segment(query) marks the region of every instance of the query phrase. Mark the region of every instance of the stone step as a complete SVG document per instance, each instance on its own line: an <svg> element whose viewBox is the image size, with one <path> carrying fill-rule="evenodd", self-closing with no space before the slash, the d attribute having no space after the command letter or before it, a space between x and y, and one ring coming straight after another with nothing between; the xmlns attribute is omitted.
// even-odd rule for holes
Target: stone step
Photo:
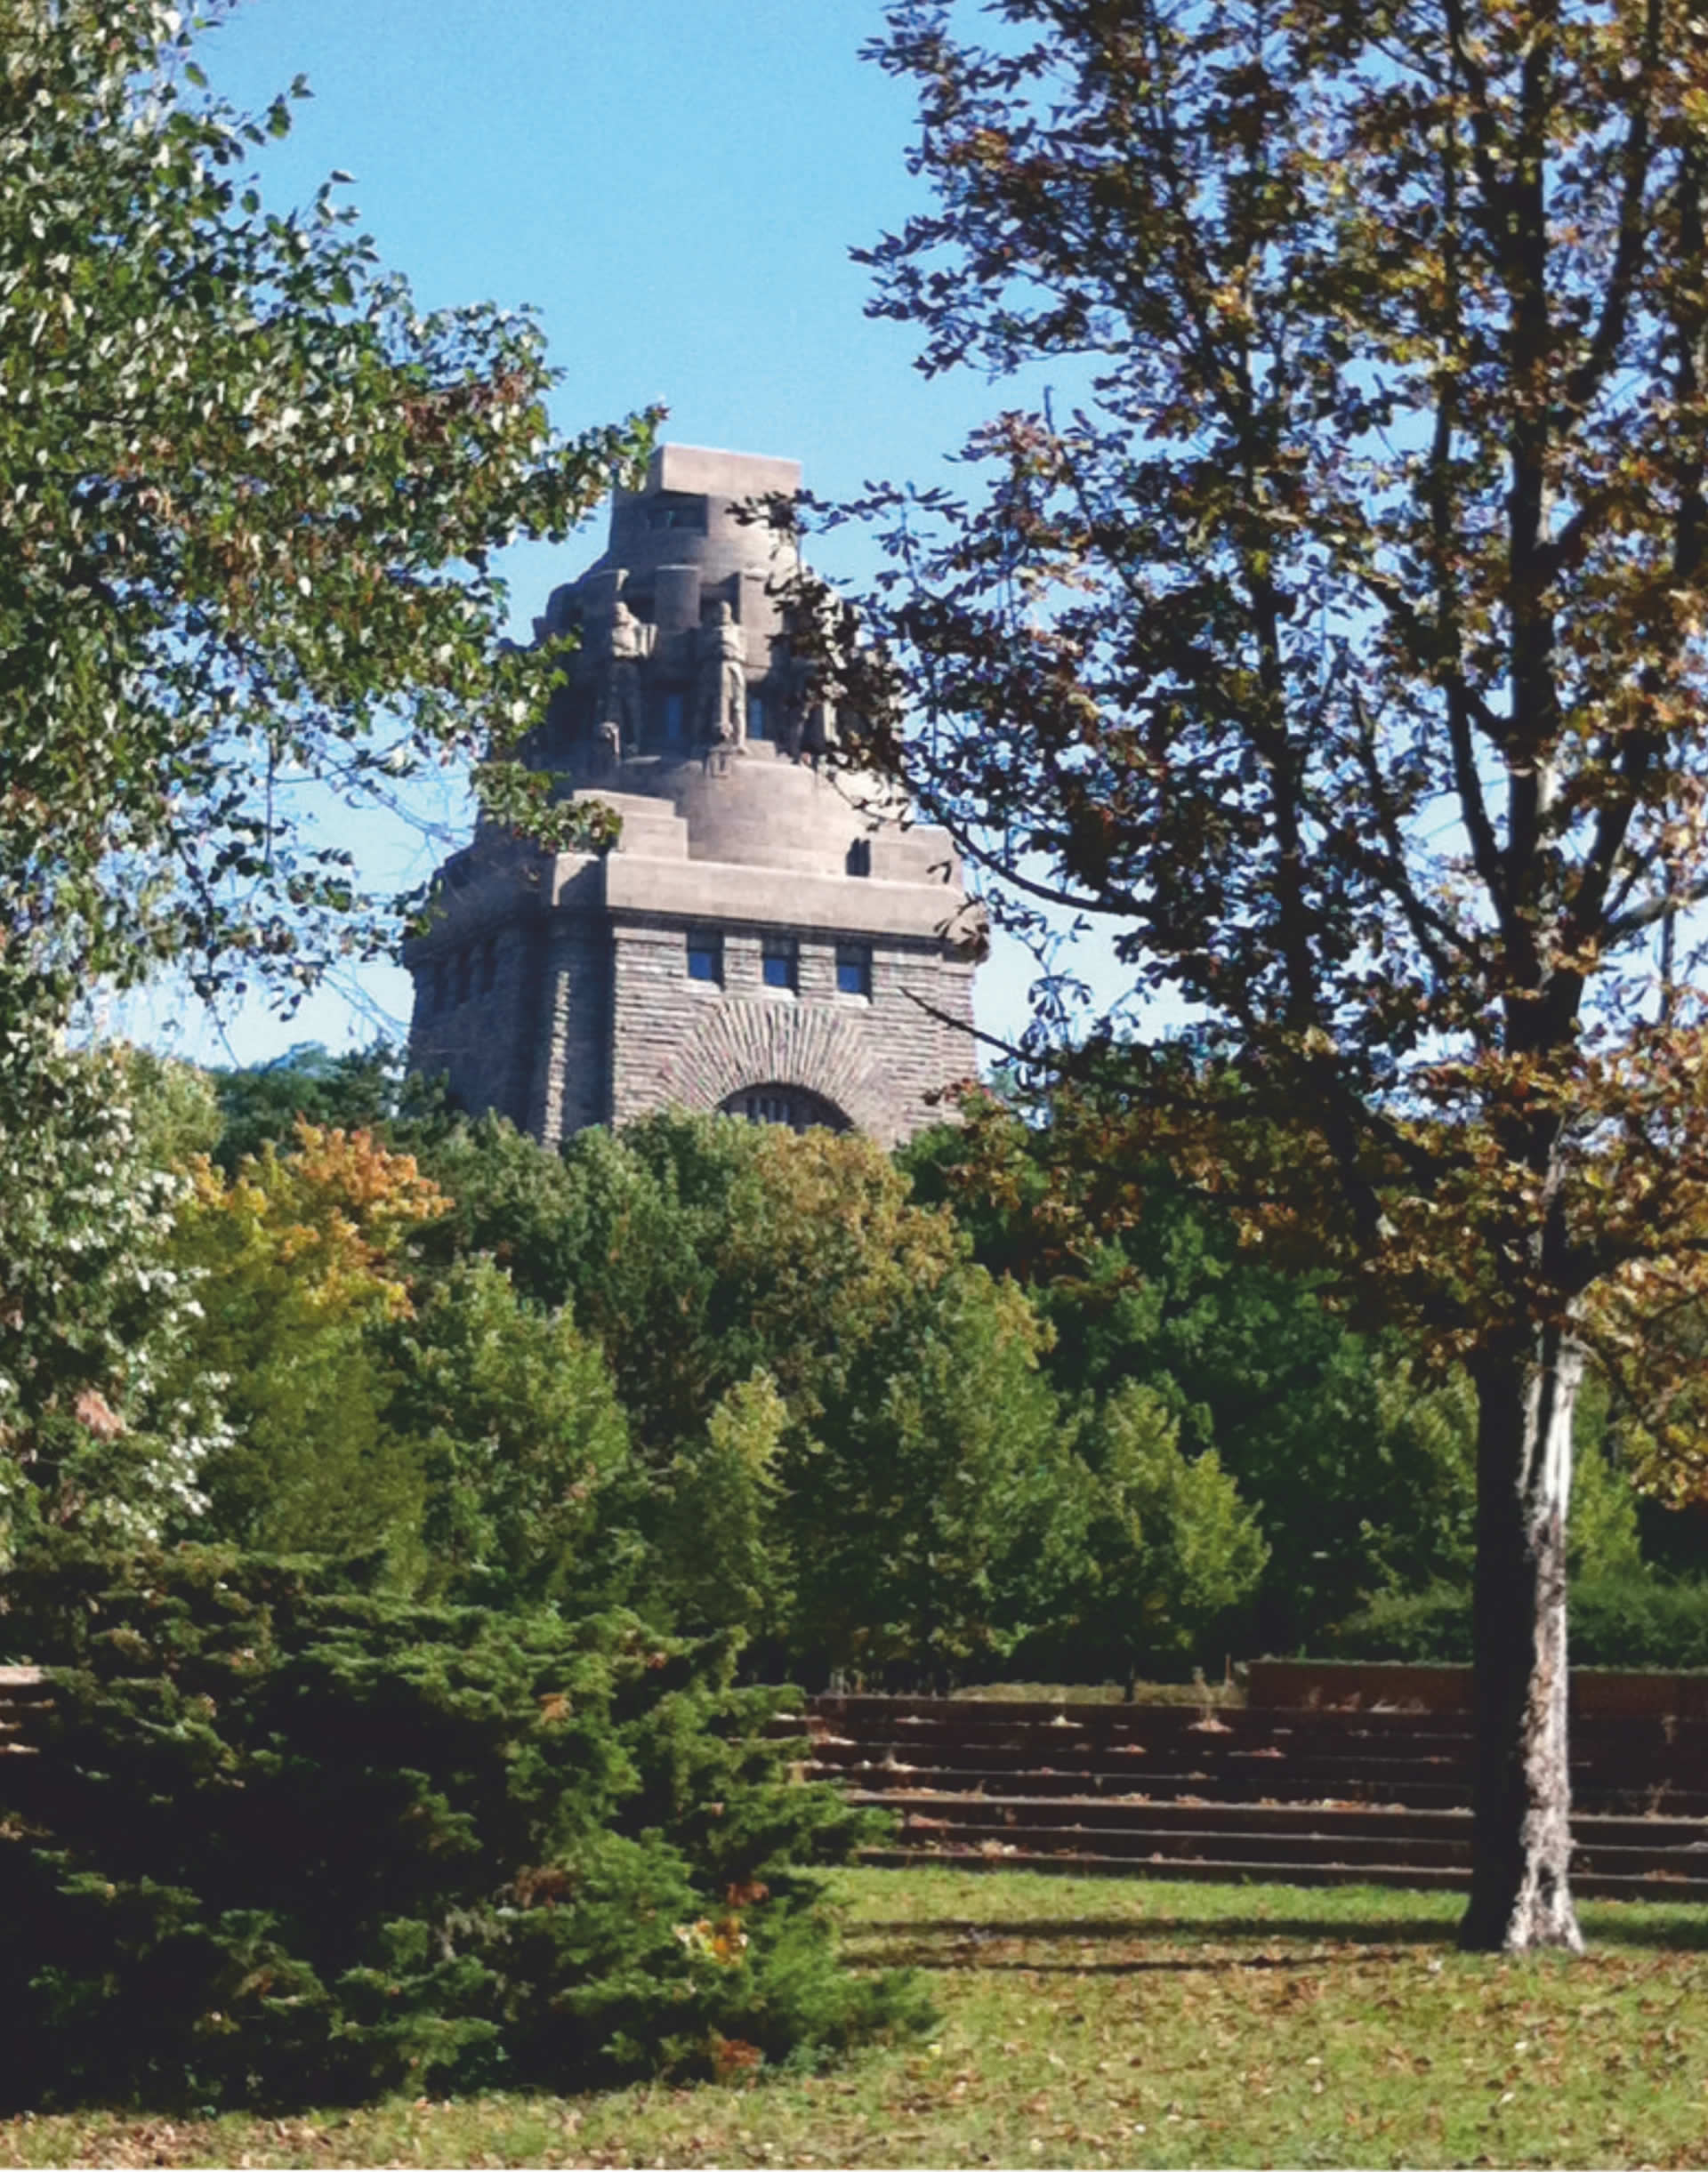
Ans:
<svg viewBox="0 0 1708 2172"><path fill-rule="evenodd" d="M1414 1745L1470 1746L1474 1737L1468 1713L1276 1707L1227 1707L1207 1714L1193 1706L1049 1705L939 1700L829 1697L811 1700L805 1718L813 1732L863 1739L877 1734L916 1738L928 1734L971 1742L1005 1737L1017 1746L1034 1742L1041 1732L1089 1746L1117 1742L1151 1745L1196 1734L1304 1745L1393 1740ZM1572 1740L1589 1750L1607 1747L1665 1750L1674 1761L1708 1760L1708 1717L1634 1712L1628 1715L1591 1714L1574 1717Z"/></svg>
<svg viewBox="0 0 1708 2172"><path fill-rule="evenodd" d="M1206 1774L1162 1774L1129 1768L1117 1773L1057 1772L1040 1768L985 1772L917 1766L865 1766L830 1767L809 1761L804 1769L808 1777L882 1793L918 1791L1006 1798L1017 1796L1051 1795L1071 1798L1090 1794L1113 1800L1138 1798L1154 1800L1319 1803L1342 1801L1377 1806L1391 1802L1425 1809L1468 1808L1470 1790L1466 1781L1411 1782L1401 1787L1386 1781L1325 1787L1316 1780L1283 1772L1269 1772L1237 1791Z"/></svg>
<svg viewBox="0 0 1708 2172"><path fill-rule="evenodd" d="M1342 1767L1301 1771L1278 1762L1243 1776L1237 1786L1225 1772L1168 1773L1134 1765L1105 1771L1008 1768L1000 1771L874 1763L831 1765L810 1758L802 1767L808 1777L882 1793L914 1791L1009 1797L1027 1794L1236 1801L1248 1804L1348 1802L1378 1806L1392 1804L1432 1810L1467 1809L1470 1800L1470 1775L1370 1774ZM1708 1790L1678 1786L1667 1781L1602 1785L1581 1774L1574 1774L1574 1806L1585 1814L1642 1818L1659 1815L1689 1819L1708 1817Z"/></svg>
<svg viewBox="0 0 1708 2172"><path fill-rule="evenodd" d="M845 1798L857 1806L889 1809L912 1822L945 1816L1033 1830L1144 1827L1206 1833L1276 1832L1313 1835L1362 1834L1394 1847L1415 1839L1469 1842L1470 1813L1462 1808L1425 1809L1333 1804L1271 1804L1161 1801L1135 1798L1037 1796L979 1798L953 1792L850 1790ZM1708 1866L1708 1825L1695 1818L1607 1816L1574 1814L1574 1837L1587 1849L1700 1850Z"/></svg>
<svg viewBox="0 0 1708 2172"><path fill-rule="evenodd" d="M1470 1729L1418 1723L1380 1730L1358 1725L1332 1728L1271 1725L1268 1716L1258 1716L1258 1724L1159 1729L1132 1728L1093 1734L1072 1728L907 1725L901 1720L862 1724L815 1722L808 1733L815 1747L829 1751L882 1742L901 1754L1003 1756L1042 1761L1067 1757L1098 1758L1269 1754L1470 1758L1475 1752ZM1575 1725L1570 1734L1575 1756L1592 1761L1611 1755L1664 1765L1666 1769L1708 1768L1708 1729L1641 1719L1590 1726Z"/></svg>
<svg viewBox="0 0 1708 2172"><path fill-rule="evenodd" d="M1226 1767L1257 1770L1267 1765L1341 1769L1354 1765L1374 1774L1415 1769L1421 1772L1470 1771L1474 1761L1470 1744L1402 1746L1255 1744L1199 1740L1150 1746L1090 1746L1065 1740L1048 1742L967 1742L874 1735L864 1738L815 1739L810 1745L813 1758L827 1766L876 1762L904 1767L926 1762L945 1766L975 1765L984 1769L1186 1770ZM1588 1767L1587 1758L1573 1760Z"/></svg>
<svg viewBox="0 0 1708 2172"><path fill-rule="evenodd" d="M31 1739L37 1720L52 1708L51 1686L39 1668L9 1665L0 1667L0 1812L26 1808L39 1798L45 1769L37 1743Z"/></svg>
<svg viewBox="0 0 1708 2172"><path fill-rule="evenodd" d="M1368 1744L1428 1744L1455 1748L1473 1740L1470 1723L1460 1717L1230 1711L1226 1717L1203 1717L1162 1708L1140 1711L1131 1718L1087 1726L1076 1720L1011 1720L1002 1715L962 1718L957 1711L931 1715L825 1712L815 1708L809 1723L815 1738L866 1739L881 1734L890 1738L965 1742L1004 1742L1027 1749L1062 1741L1086 1749L1153 1745L1204 1739L1248 1744L1275 1742L1338 1747L1351 1740ZM1659 1737L1658 1725L1640 1722Z"/></svg>
<svg viewBox="0 0 1708 2172"><path fill-rule="evenodd" d="M1125 1858L1378 1865L1398 1861L1412 1867L1470 1867L1471 1838L1469 1819L1438 1820L1433 1831L1419 1830L1419 1821L1405 1830L1374 1829L1329 1814L1310 1830L1254 1822L1243 1831L1220 1824L1162 1824L1136 1810L1126 1825L1084 1822L1049 1824L1011 1814L945 1803L906 1812L896 1841L903 1846L1018 1846L1034 1853L1091 1852ZM1623 1844L1575 1831L1573 1873L1708 1879L1708 1846L1697 1838L1681 1843L1651 1839Z"/></svg>
<svg viewBox="0 0 1708 2172"><path fill-rule="evenodd" d="M1286 1833L1263 1830L1247 1833L1154 1828L1141 1823L1126 1828L1006 1826L957 1816L908 1815L894 1839L903 1847L994 1848L1000 1852L1011 1846L1033 1854L1092 1854L1138 1862L1210 1861L1278 1863L1304 1867L1318 1864L1382 1866L1398 1862L1411 1867L1469 1867L1470 1857L1469 1831L1456 1838L1402 1839L1348 1833Z"/></svg>

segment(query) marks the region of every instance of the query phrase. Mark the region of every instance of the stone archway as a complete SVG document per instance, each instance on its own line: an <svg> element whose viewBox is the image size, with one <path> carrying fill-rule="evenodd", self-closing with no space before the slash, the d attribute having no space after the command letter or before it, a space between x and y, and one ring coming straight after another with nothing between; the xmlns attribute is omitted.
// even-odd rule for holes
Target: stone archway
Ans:
<svg viewBox="0 0 1708 2172"><path fill-rule="evenodd" d="M828 1098L803 1087L776 1080L737 1089L719 1104L720 1112L752 1122L781 1124L797 1132L817 1126L840 1132L852 1128L850 1118Z"/></svg>
<svg viewBox="0 0 1708 2172"><path fill-rule="evenodd" d="M858 1130L888 1146L903 1128L895 1122L891 1066L883 1048L860 1031L860 1022L838 1015L829 1005L728 1000L706 1006L692 1028L650 1075L630 1113L674 1103L691 1109L745 1114L740 1100L749 1093L804 1098L817 1108L807 1120L839 1130Z"/></svg>

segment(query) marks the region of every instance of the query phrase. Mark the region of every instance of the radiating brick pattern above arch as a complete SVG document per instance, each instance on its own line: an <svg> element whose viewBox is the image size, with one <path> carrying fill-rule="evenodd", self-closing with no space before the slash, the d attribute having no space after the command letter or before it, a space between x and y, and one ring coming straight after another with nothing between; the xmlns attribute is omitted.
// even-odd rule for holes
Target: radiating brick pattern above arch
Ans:
<svg viewBox="0 0 1708 2172"><path fill-rule="evenodd" d="M817 1005L760 999L711 1005L659 1075L657 1102L711 1112L740 1090L773 1082L800 1087L831 1103L856 1127L882 1138L894 1130L893 1093L888 1087L882 1052L861 1029L864 1019Z"/></svg>

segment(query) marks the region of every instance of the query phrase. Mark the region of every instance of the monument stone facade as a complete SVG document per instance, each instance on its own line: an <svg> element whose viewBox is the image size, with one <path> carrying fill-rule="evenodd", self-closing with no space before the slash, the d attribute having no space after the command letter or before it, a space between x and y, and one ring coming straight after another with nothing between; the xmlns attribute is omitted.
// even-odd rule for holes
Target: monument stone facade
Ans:
<svg viewBox="0 0 1708 2172"><path fill-rule="evenodd" d="M783 1123L858 1129L890 1146L939 1118L938 1092L974 1072L971 987L984 929L946 833L908 822L896 800L826 760L838 727L834 701L791 654L783 591L795 564L788 529L754 511L799 490L799 467L785 461L667 445L655 453L643 488L615 495L608 550L579 579L553 591L536 637L575 631L579 646L531 760L621 815L619 841L607 852L546 854L487 825L439 872L431 924L404 952L415 985L410 1059L427 1074L445 1074L463 1106L499 1111L548 1145L588 1124L624 1122L670 1104Z"/></svg>

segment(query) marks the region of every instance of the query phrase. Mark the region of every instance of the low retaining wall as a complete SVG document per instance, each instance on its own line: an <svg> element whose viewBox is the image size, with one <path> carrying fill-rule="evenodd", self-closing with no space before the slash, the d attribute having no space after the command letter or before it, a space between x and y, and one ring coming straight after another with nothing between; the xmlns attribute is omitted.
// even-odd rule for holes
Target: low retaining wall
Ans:
<svg viewBox="0 0 1708 2172"><path fill-rule="evenodd" d="M1465 1666L1374 1662L1265 1660L1250 1662L1247 1682L1248 1704L1263 1709L1387 1709L1430 1713L1469 1713L1472 1703L1472 1669ZM1571 1705L1574 1715L1583 1718L1665 1717L1708 1720L1708 1675L1572 1669Z"/></svg>

